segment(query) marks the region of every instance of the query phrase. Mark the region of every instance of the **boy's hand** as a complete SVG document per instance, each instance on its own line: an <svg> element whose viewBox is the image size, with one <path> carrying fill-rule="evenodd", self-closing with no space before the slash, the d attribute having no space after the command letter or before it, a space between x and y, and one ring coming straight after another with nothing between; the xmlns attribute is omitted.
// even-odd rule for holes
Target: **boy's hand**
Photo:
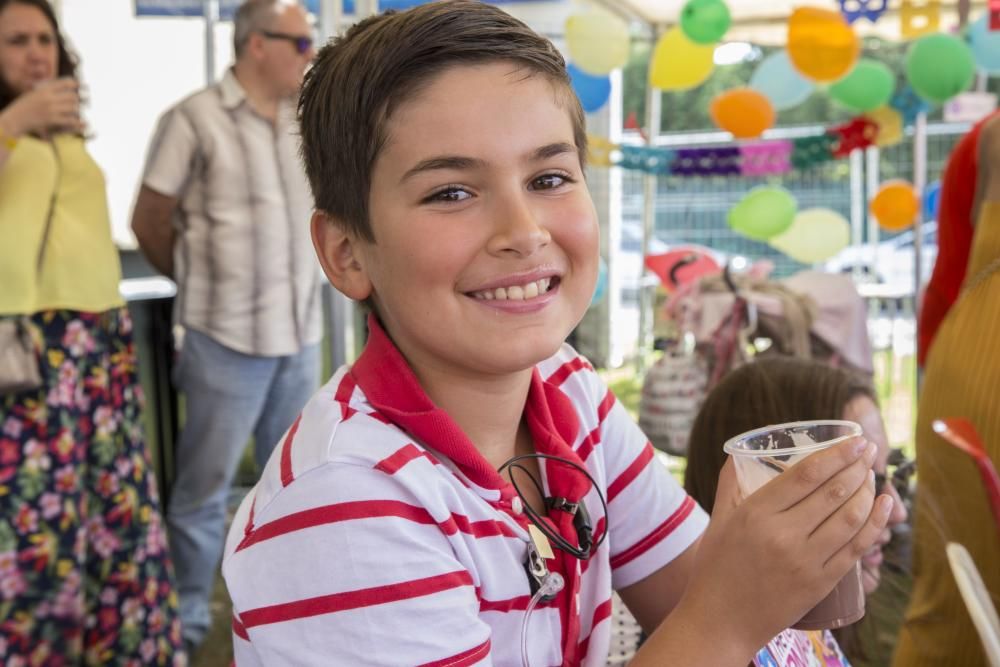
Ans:
<svg viewBox="0 0 1000 667"><path fill-rule="evenodd" d="M777 633L796 622L828 593L879 537L891 511L892 499L884 495L875 502L874 482L870 470L876 456L877 446L858 437L810 456L740 503L733 465L728 461L722 470L713 515L698 552L698 558L683 603L700 611L699 616L716 624L721 636L737 640L744 646L761 647Z"/></svg>
<svg viewBox="0 0 1000 667"><path fill-rule="evenodd" d="M33 132L42 133L55 129L79 133L83 128L80 114L79 83L71 78L59 78L41 83L32 90L17 97L8 107L5 114L5 126L10 135L19 136Z"/></svg>

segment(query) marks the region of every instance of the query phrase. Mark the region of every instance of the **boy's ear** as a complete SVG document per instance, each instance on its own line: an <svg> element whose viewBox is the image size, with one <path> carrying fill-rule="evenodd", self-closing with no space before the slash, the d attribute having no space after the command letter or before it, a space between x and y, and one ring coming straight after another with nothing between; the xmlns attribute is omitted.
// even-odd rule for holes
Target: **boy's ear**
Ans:
<svg viewBox="0 0 1000 667"><path fill-rule="evenodd" d="M371 295L372 285L365 268L361 247L364 242L348 232L325 212L317 210L313 214L311 220L311 234L313 243L322 267L330 282L345 295L357 301L363 301Z"/></svg>

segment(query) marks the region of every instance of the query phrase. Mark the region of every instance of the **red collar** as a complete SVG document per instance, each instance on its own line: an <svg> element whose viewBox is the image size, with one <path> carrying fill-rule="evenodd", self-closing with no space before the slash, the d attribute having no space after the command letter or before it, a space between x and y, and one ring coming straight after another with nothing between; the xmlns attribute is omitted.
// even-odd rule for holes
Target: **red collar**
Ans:
<svg viewBox="0 0 1000 667"><path fill-rule="evenodd" d="M360 357L352 367L351 374L371 405L391 422L412 436L419 442L452 461L470 481L481 487L500 491L504 499L515 493L509 483L490 465L451 417L427 396L409 365L374 315L368 317L369 339ZM582 466L582 462L569 445L575 441L580 428L577 416L571 402L560 389L544 381L536 367L533 374L524 413L538 453L564 457ZM590 488L589 480L568 466L546 460L545 471L551 494L576 503Z"/></svg>

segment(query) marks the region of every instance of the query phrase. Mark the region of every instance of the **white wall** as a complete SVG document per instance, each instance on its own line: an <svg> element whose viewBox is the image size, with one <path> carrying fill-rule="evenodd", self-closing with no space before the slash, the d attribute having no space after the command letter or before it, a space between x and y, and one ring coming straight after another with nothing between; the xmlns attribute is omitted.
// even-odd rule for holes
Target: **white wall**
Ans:
<svg viewBox="0 0 1000 667"><path fill-rule="evenodd" d="M84 114L93 138L88 145L93 155L105 172L114 238L123 247L134 247L135 243L128 224L150 137L158 117L170 105L205 84L205 29L203 20L195 18L135 18L133 0L61 0L62 28L82 63L82 75L89 99ZM221 73L231 61L231 25L219 25L216 29L216 66Z"/></svg>

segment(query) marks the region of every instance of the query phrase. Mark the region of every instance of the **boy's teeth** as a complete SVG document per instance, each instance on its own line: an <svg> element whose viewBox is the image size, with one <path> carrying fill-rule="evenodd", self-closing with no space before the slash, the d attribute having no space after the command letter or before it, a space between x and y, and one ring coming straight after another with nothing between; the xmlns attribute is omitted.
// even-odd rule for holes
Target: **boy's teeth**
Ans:
<svg viewBox="0 0 1000 667"><path fill-rule="evenodd" d="M546 278L519 286L513 286L505 288L498 288L494 290L487 290L474 293L474 297L481 300L520 300L531 299L547 292L551 283L551 279Z"/></svg>

